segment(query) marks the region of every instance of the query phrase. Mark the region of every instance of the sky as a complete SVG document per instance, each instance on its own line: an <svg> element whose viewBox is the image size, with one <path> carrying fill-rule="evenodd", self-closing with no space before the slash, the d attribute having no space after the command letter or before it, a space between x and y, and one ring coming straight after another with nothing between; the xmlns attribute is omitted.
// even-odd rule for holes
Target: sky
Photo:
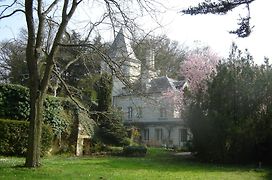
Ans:
<svg viewBox="0 0 272 180"><path fill-rule="evenodd" d="M245 7L241 7L225 15L198 15L194 16L186 15L182 15L179 11L191 5L197 4L200 0L159 0L163 5L163 12L158 14L156 22L148 17L147 16L139 17L135 20L141 27L147 31L154 30L153 35L159 35L166 34L171 40L175 40L184 45L191 47L199 45L209 46L222 57L227 57L229 53L232 42L236 43L240 49L248 49L255 59L255 62L259 64L263 63L264 56L268 57L272 60L272 51L271 47L272 37L272 25L270 17L272 17L272 13L271 9L272 5L272 0L257 0L250 5L252 19L251 20L251 25L254 26L252 34L246 38L237 38L237 36L229 34L228 31L234 30L237 26L237 20L241 14L245 13ZM13 38L18 36L19 29L25 25L24 19L22 15L19 14L9 19L4 19L0 21L0 40ZM80 7L79 12L71 23L71 28L80 27L75 22L86 23L88 18L90 18L90 12L86 9L87 5L85 3L84 7ZM105 41L112 41L113 35L109 33L107 35L103 36ZM98 7L96 14L100 13ZM92 4L88 4L88 6L95 6Z"/></svg>
<svg viewBox="0 0 272 180"><path fill-rule="evenodd" d="M167 34L170 39L176 40L182 43L193 46L196 44L208 45L220 55L224 57L228 56L232 42L235 42L241 50L248 49L258 64L263 63L264 56L272 58L272 51L271 47L272 39L272 24L270 21L270 17L272 17L272 13L271 9L272 5L272 0L257 0L250 5L252 19L251 20L251 25L254 26L252 33L248 38L239 38L233 34L229 34L229 31L237 29L237 19L246 12L245 7L241 7L230 12L226 15L198 15L194 16L188 15L182 15L179 13L175 13L180 9L185 8L192 4L192 0L172 0L175 7L164 15L166 25L168 20L169 22L161 32Z"/></svg>

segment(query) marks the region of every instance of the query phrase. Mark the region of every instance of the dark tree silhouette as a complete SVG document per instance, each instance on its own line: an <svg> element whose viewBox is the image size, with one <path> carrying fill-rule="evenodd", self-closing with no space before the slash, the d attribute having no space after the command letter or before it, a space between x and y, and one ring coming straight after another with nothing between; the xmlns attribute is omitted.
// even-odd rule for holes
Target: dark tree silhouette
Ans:
<svg viewBox="0 0 272 180"><path fill-rule="evenodd" d="M238 21L238 27L236 30L230 31L230 33L235 34L239 37L240 37L244 38L249 36L251 32L253 27L250 24L251 15L250 14L250 8L249 4L257 0L220 0L214 1L206 0L206 1L199 3L198 6L194 7L190 7L187 9L182 10L181 12L185 14L195 15L200 14L214 14L223 15L236 8L243 5L246 6L247 10L247 15L243 17L241 16L239 20Z"/></svg>

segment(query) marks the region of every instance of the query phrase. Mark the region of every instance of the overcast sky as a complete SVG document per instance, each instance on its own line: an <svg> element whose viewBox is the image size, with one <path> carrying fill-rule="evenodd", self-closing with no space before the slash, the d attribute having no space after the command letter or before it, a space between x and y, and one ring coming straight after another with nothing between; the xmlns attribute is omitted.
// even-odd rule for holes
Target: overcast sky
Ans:
<svg viewBox="0 0 272 180"><path fill-rule="evenodd" d="M271 9L272 5L272 0L257 0L251 4L252 26L255 26L251 35L247 38L238 38L234 35L230 35L227 31L234 30L237 26L236 21L239 17L239 14L245 13L245 8L243 7L237 9L224 16L212 15L196 15L198 16L182 15L179 11L193 3L195 4L201 0L161 0L168 9L158 16L158 20L163 27L157 29L153 34L154 35L166 34L170 39L179 41L182 44L190 46L194 46L195 42L209 46L222 56L227 56L232 42L236 42L241 49L247 48L253 55L257 63L262 63L264 55L272 60L272 51L271 47L272 37L272 22L271 24L272 13ZM25 23L22 15L18 15L10 19L5 19L0 21L0 40L7 39L17 36L19 28L24 26ZM144 17L136 20L142 27L148 31L156 28L159 25ZM80 12L85 18L88 17L88 13L86 9L82 8L81 7ZM82 15L77 15L77 22L78 18ZM108 41L110 39L104 38Z"/></svg>
<svg viewBox="0 0 272 180"><path fill-rule="evenodd" d="M257 63L263 63L263 58L264 56L272 58L272 22L271 24L272 13L271 9L272 5L272 0L257 0L251 4L250 8L252 17L251 21L251 25L254 26L252 34L246 38L237 38L237 36L229 34L228 31L234 30L237 26L237 19L246 12L245 7L241 7L225 15L196 15L198 16L182 15L176 12L192 3L192 0L171 0L176 3L174 8L165 14L165 21L169 20L169 24L162 31L171 38L189 45L194 44L194 41L201 41L205 45L209 45L222 56L227 56L229 52L232 42L236 42L241 49L248 49L250 53L252 53Z"/></svg>

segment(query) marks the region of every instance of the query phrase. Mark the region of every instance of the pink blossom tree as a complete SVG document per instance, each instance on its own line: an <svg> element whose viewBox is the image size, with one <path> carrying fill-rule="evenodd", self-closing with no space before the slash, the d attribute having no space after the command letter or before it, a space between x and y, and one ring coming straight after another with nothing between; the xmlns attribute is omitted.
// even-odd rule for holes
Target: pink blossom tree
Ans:
<svg viewBox="0 0 272 180"><path fill-rule="evenodd" d="M184 90L187 86L192 95L193 95L198 91L200 90L205 91L206 89L206 84L207 80L211 74L211 73L216 71L216 65L219 63L220 57L209 48L203 48L199 49L199 48L189 52L185 60L181 65L180 67L180 71L181 75L185 78L186 82L186 83L182 88L177 91L169 90L163 92L163 96L165 100L166 100L172 104L174 104L175 108L179 109L181 112L184 108Z"/></svg>
<svg viewBox="0 0 272 180"><path fill-rule="evenodd" d="M185 60L181 65L180 72L184 78L188 81L189 87L191 93L194 93L199 90L205 90L206 88L206 80L207 80L213 71L214 73L216 69L216 66L221 58L209 48L205 48L200 50L199 49L189 52Z"/></svg>

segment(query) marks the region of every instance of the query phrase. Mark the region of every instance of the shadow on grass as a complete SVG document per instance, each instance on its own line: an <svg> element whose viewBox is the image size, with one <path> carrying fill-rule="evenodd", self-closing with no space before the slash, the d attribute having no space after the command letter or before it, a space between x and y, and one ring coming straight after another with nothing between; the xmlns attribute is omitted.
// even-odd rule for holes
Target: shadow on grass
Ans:
<svg viewBox="0 0 272 180"><path fill-rule="evenodd" d="M268 172L265 178L265 179L270 180L272 179L272 167L268 168L270 169L267 169Z"/></svg>

